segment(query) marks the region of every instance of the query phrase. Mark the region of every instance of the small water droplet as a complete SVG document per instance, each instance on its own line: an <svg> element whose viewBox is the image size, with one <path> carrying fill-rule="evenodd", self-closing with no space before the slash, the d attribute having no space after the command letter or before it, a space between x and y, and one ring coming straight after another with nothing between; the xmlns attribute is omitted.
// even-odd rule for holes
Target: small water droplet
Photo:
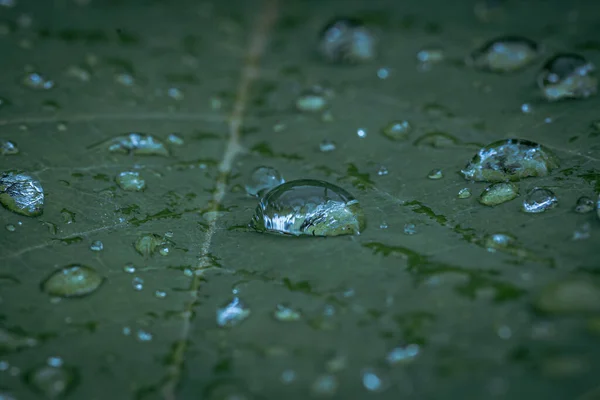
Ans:
<svg viewBox="0 0 600 400"><path fill-rule="evenodd" d="M173 133L172 133L168 135L167 140L170 144L178 146L181 146L185 144L184 140L180 135Z"/></svg>
<svg viewBox="0 0 600 400"><path fill-rule="evenodd" d="M53 273L41 283L41 290L54 297L79 297L91 294L101 286L105 279L96 272L93 268L81 265L73 264L58 270Z"/></svg>
<svg viewBox="0 0 600 400"><path fill-rule="evenodd" d="M411 223L408 223L404 225L404 229L403 230L405 234L409 235L413 235L417 233L417 230L415 224Z"/></svg>
<svg viewBox="0 0 600 400"><path fill-rule="evenodd" d="M273 312L273 316L276 320L285 322L292 321L296 321L300 320L302 316L300 311L294 309L286 304L277 304L275 311Z"/></svg>
<svg viewBox="0 0 600 400"><path fill-rule="evenodd" d="M327 23L320 33L318 49L325 60L332 63L344 63L353 64L367 62L374 59L377 53L377 45L378 41L374 32L363 24L360 20L349 18L338 18Z"/></svg>
<svg viewBox="0 0 600 400"><path fill-rule="evenodd" d="M217 310L217 315L216 317L218 327L232 327L237 325L249 317L251 312L249 308L236 296L231 302L222 307Z"/></svg>
<svg viewBox="0 0 600 400"><path fill-rule="evenodd" d="M161 299L162 299L166 298L167 294L165 291L157 290L155 292L155 297Z"/></svg>
<svg viewBox="0 0 600 400"><path fill-rule="evenodd" d="M472 194L470 189L468 188L463 188L459 190L458 194L458 198L462 199L466 199L471 197Z"/></svg>
<svg viewBox="0 0 600 400"><path fill-rule="evenodd" d="M521 105L521 109L522 113L528 114L532 112L533 110L532 106L530 104L526 103L525 103Z"/></svg>
<svg viewBox="0 0 600 400"><path fill-rule="evenodd" d="M512 72L522 69L536 60L543 50L537 43L527 38L516 36L506 36L493 39L489 41L479 48L471 53L466 59L466 63L478 69L499 73Z"/></svg>
<svg viewBox="0 0 600 400"><path fill-rule="evenodd" d="M285 181L283 177L277 169L267 166L261 166L254 169L250 178L250 182L244 187L247 193L252 196L258 196L284 183Z"/></svg>
<svg viewBox="0 0 600 400"><path fill-rule="evenodd" d="M77 376L74 369L66 366L56 367L45 365L33 369L25 374L25 380L32 390L45 397L51 399L64 397L73 389L77 381Z"/></svg>
<svg viewBox="0 0 600 400"><path fill-rule="evenodd" d="M9 140L0 139L0 155L4 156L13 155L19 154L19 149L15 143Z"/></svg>
<svg viewBox="0 0 600 400"><path fill-rule="evenodd" d="M103 243L99 240L92 242L92 244L90 246L90 250L98 252L103 250Z"/></svg>
<svg viewBox="0 0 600 400"><path fill-rule="evenodd" d="M122 74L118 74L114 77L116 82L125 86L130 86L134 85L135 81L134 77L130 74L126 73L120 73Z"/></svg>
<svg viewBox="0 0 600 400"><path fill-rule="evenodd" d="M131 328L126 326L122 328L122 334L126 336L132 335L131 334Z"/></svg>
<svg viewBox="0 0 600 400"><path fill-rule="evenodd" d="M357 134L359 138L365 138L367 135L367 131L364 129L360 128L357 130Z"/></svg>
<svg viewBox="0 0 600 400"><path fill-rule="evenodd" d="M138 277L134 277L132 280L132 288L133 286L134 290L139 291L143 290L143 287L144 281L142 278Z"/></svg>
<svg viewBox="0 0 600 400"><path fill-rule="evenodd" d="M505 325L498 328L497 333L500 338L506 340L511 338L512 336L512 332L511 328Z"/></svg>
<svg viewBox="0 0 600 400"><path fill-rule="evenodd" d="M377 76L378 78L383 80L388 78L390 74L390 70L388 68L382 67L377 70Z"/></svg>
<svg viewBox="0 0 600 400"><path fill-rule="evenodd" d="M331 91L326 89L319 86L315 86L310 89L302 92L296 99L295 104L297 110L303 112L321 112L325 110L329 107L329 100L333 95Z"/></svg>
<svg viewBox="0 0 600 400"><path fill-rule="evenodd" d="M572 240L585 240L590 238L591 236L591 225L589 222L585 222L580 226L575 229L572 236Z"/></svg>
<svg viewBox="0 0 600 400"><path fill-rule="evenodd" d="M373 368L365 368L362 373L362 381L363 385L368 391L375 392L381 392L388 388L389 384L386 378L383 377L383 373Z"/></svg>
<svg viewBox="0 0 600 400"><path fill-rule="evenodd" d="M558 200L554 193L551 190L543 188L533 188L528 194L523 202L522 208L524 212L531 213L540 213L553 208L558 204Z"/></svg>
<svg viewBox="0 0 600 400"><path fill-rule="evenodd" d="M169 88L167 92L168 96L178 101L183 100L184 96L183 92L179 89L174 87L173 88Z"/></svg>
<svg viewBox="0 0 600 400"><path fill-rule="evenodd" d="M15 232L16 230L16 229L15 225L11 224L7 224L5 227L7 231L11 232Z"/></svg>
<svg viewBox="0 0 600 400"><path fill-rule="evenodd" d="M141 342L148 342L152 340L153 339L153 335L151 333L140 329L137 333L136 335L137 339Z"/></svg>
<svg viewBox="0 0 600 400"><path fill-rule="evenodd" d="M410 344L404 347L397 347L391 350L387 355L386 359L390 364L394 365L399 363L403 363L413 361L418 355L420 351L420 346L416 344Z"/></svg>
<svg viewBox="0 0 600 400"><path fill-rule="evenodd" d="M327 139L324 139L319 145L319 150L322 152L330 152L335 150L336 148L335 142L331 141Z"/></svg>
<svg viewBox="0 0 600 400"><path fill-rule="evenodd" d="M443 173L441 169L434 169L430 171L427 177L432 180L438 180L442 178L443 178Z"/></svg>
<svg viewBox="0 0 600 400"><path fill-rule="evenodd" d="M382 165L380 165L377 170L377 175L379 176L383 176L387 175L389 171L388 170L386 166Z"/></svg>
<svg viewBox="0 0 600 400"><path fill-rule="evenodd" d="M413 128L410 122L406 120L393 120L386 125L382 128L381 132L384 136L390 140L395 141L402 141L407 140Z"/></svg>
<svg viewBox="0 0 600 400"><path fill-rule="evenodd" d="M115 181L122 190L129 191L142 191L146 188L146 184L144 179L140 176L139 172L131 171L124 171L126 172L121 172L116 176Z"/></svg>
<svg viewBox="0 0 600 400"><path fill-rule="evenodd" d="M52 367L57 367L57 368L62 366L64 362L63 361L61 357L54 356L47 358L47 365L51 366Z"/></svg>
<svg viewBox="0 0 600 400"><path fill-rule="evenodd" d="M35 72L31 72L26 75L22 80L22 84L27 87L32 89L39 90L47 90L52 89L55 85L54 81L48 79L40 73Z"/></svg>
<svg viewBox="0 0 600 400"><path fill-rule="evenodd" d="M328 374L324 374L317 377L311 386L311 390L315 395L326 396L331 396L335 394L338 388L338 383L337 379L334 375Z"/></svg>
<svg viewBox="0 0 600 400"><path fill-rule="evenodd" d="M585 196L581 196L577 201L574 211L578 213L588 213L594 210L595 206L595 201L590 198Z"/></svg>
<svg viewBox="0 0 600 400"><path fill-rule="evenodd" d="M132 274L135 273L136 269L133 264L128 264L124 266L123 269L124 272Z"/></svg>
<svg viewBox="0 0 600 400"><path fill-rule="evenodd" d="M379 229L387 229L389 227L387 223L386 222L382 222L379 227L381 228Z"/></svg>
<svg viewBox="0 0 600 400"><path fill-rule="evenodd" d="M584 99L596 94L597 90L598 81L595 75L596 66L582 56L577 54L558 54L548 60L538 75L537 82L543 96L550 101L555 101L569 98L576 99L574 98Z"/></svg>
<svg viewBox="0 0 600 400"><path fill-rule="evenodd" d="M294 370L288 369L284 371L283 371L281 375L281 381L285 384L289 384L295 381L296 377L296 373Z"/></svg>

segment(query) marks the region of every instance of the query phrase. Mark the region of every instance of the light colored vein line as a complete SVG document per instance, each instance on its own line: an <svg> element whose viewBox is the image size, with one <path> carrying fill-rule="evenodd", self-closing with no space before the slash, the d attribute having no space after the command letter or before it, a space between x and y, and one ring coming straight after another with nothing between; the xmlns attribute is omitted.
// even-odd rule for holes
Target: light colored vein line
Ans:
<svg viewBox="0 0 600 400"><path fill-rule="evenodd" d="M229 136L226 148L221 162L219 166L219 175L216 182L216 188L212 200L212 207L214 211L218 210L225 196L228 177L236 157L241 152L240 137L240 132L251 85L257 78L259 74L259 61L265 50L269 32L277 17L277 0L265 0L260 16L253 30L243 67L234 105L229 121ZM197 295L202 279L201 275L194 274L190 287L192 299L185 307L182 317L182 326L179 339L175 344L171 353L171 363L167 368L167 373L161 389L163 398L167 400L176 400L176 391L181 379L184 361L190 335L193 310L197 303ZM210 221L201 246L198 268L210 265L209 254L214 234L217 230L216 226L217 218Z"/></svg>
<svg viewBox="0 0 600 400"><path fill-rule="evenodd" d="M143 121L150 120L175 121L189 121L222 122L227 119L223 115L215 114L183 113L164 113L159 112L153 113L135 113L130 113L85 114L65 115L56 115L44 117L25 116L8 119L0 119L0 125L28 124L55 123L62 121L69 122L83 122L106 121L135 121L139 120Z"/></svg>

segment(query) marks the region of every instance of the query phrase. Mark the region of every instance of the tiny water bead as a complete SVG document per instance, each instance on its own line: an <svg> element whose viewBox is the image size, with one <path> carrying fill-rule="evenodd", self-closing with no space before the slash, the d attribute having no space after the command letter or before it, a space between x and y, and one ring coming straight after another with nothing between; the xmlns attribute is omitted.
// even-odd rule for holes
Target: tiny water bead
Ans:
<svg viewBox="0 0 600 400"><path fill-rule="evenodd" d="M458 198L461 199L467 199L471 197L472 195L471 190L468 188L464 188L460 189L457 195Z"/></svg>
<svg viewBox="0 0 600 400"><path fill-rule="evenodd" d="M35 72L31 72L26 75L22 78L21 83L25 86L31 89L40 90L47 90L52 89L55 85L54 81L51 80L39 73Z"/></svg>
<svg viewBox="0 0 600 400"><path fill-rule="evenodd" d="M553 208L558 204L558 200L555 194L551 190L543 188L533 188L527 195L523 202L523 211L529 213L540 213Z"/></svg>
<svg viewBox="0 0 600 400"><path fill-rule="evenodd" d="M133 171L125 171L120 173L115 177L115 181L119 187L123 190L128 191L142 191L146 188L146 184L144 179L140 176L139 172Z"/></svg>
<svg viewBox="0 0 600 400"><path fill-rule="evenodd" d="M559 166L559 160L553 152L544 146L527 140L519 139L508 139L494 142L482 148L478 152L461 172L466 179L476 181L496 182L509 181L515 181L529 177L539 177L547 175Z"/></svg>
<svg viewBox="0 0 600 400"><path fill-rule="evenodd" d="M15 155L19 153L19 149L15 143L9 140L6 140L0 139L0 155L4 156L11 155Z"/></svg>
<svg viewBox="0 0 600 400"><path fill-rule="evenodd" d="M273 311L273 316L276 320L284 322L293 321L297 321L301 319L302 315L300 311L296 310L287 304L277 304L274 313Z"/></svg>
<svg viewBox="0 0 600 400"><path fill-rule="evenodd" d="M44 192L40 182L36 179L22 172L10 171L0 174L0 204L7 209L18 214L31 217L39 216L43 213L44 201Z"/></svg>
<svg viewBox="0 0 600 400"><path fill-rule="evenodd" d="M333 236L359 234L364 230L366 223L364 213L360 204L350 193L340 187L324 181L308 179L287 182L272 189L264 195L256 209L251 225L256 231L286 234L296 236L304 235L319 236Z"/></svg>
<svg viewBox="0 0 600 400"><path fill-rule="evenodd" d="M303 91L297 98L295 102L295 106L298 111L309 113L315 112L321 112L325 110L329 107L329 99L333 96L333 92L320 86L315 86L310 89Z"/></svg>
<svg viewBox="0 0 600 400"><path fill-rule="evenodd" d="M518 36L506 36L493 39L489 41L469 55L466 60L466 64L475 68L497 73L513 72L523 68L532 63L541 53L541 47L535 42L527 38Z"/></svg>
<svg viewBox="0 0 600 400"><path fill-rule="evenodd" d="M246 304L241 301L237 296L232 301L217 310L216 317L217 325L220 327L232 327L237 325L243 321L251 315L251 311Z"/></svg>
<svg viewBox="0 0 600 400"><path fill-rule="evenodd" d="M127 133L129 134L119 135L99 144L106 147L109 152L116 153L140 155L147 155L168 156L169 152L166 146L162 141L151 135L142 133Z"/></svg>
<svg viewBox="0 0 600 400"><path fill-rule="evenodd" d="M478 199L481 204L488 206L495 206L512 200L518 196L518 187L514 183L508 182L498 182L500 183L495 183L485 188Z"/></svg>
<svg viewBox="0 0 600 400"><path fill-rule="evenodd" d="M326 25L321 32L319 36L318 50L323 58L327 61L333 63L340 63L353 64L367 62L374 59L377 54L377 38L374 32L360 21L353 18L337 18Z"/></svg>
<svg viewBox="0 0 600 400"><path fill-rule="evenodd" d="M259 166L253 170L250 179L250 183L245 186L246 193L252 196L258 196L267 191L285 182L285 180L277 169L267 166Z"/></svg>
<svg viewBox="0 0 600 400"><path fill-rule="evenodd" d="M413 129L411 123L406 120L396 120L389 122L386 126L382 128L381 133L388 139L392 141L402 141L407 140L409 136Z"/></svg>
<svg viewBox="0 0 600 400"><path fill-rule="evenodd" d="M584 196L583 196L578 199L575 207L574 210L577 213L588 213L594 210L595 206L595 204L594 200L588 197Z"/></svg>
<svg viewBox="0 0 600 400"><path fill-rule="evenodd" d="M335 150L336 149L336 145L335 142L332 141L327 139L324 139L319 145L319 150L322 152L331 152Z"/></svg>
<svg viewBox="0 0 600 400"><path fill-rule="evenodd" d="M443 174L442 170L438 169L432 169L428 174L428 179L434 180L438 180L442 178L443 178Z"/></svg>
<svg viewBox="0 0 600 400"><path fill-rule="evenodd" d="M373 368L365 368L362 372L362 381L363 385L368 391L375 392L381 392L385 390L389 387L389 383L388 379L384 376L383 372L377 369Z"/></svg>
<svg viewBox="0 0 600 400"><path fill-rule="evenodd" d="M42 291L52 296L65 298L76 297L82 297L91 294L101 286L105 279L94 269L90 267L82 265L72 264L54 272L40 284Z"/></svg>
<svg viewBox="0 0 600 400"><path fill-rule="evenodd" d="M598 82L595 72L596 68L595 65L582 56L577 54L559 54L549 59L539 73L537 78L537 82L543 96L550 101L555 101L568 98L575 99L584 99L596 94Z"/></svg>
<svg viewBox="0 0 600 400"><path fill-rule="evenodd" d="M92 242L90 246L90 250L98 252L103 250L103 243L99 240L95 240L97 241Z"/></svg>
<svg viewBox="0 0 600 400"><path fill-rule="evenodd" d="M420 70L425 70L430 69L432 64L442 63L445 59L445 53L443 49L438 47L430 47L418 51L416 57L419 63Z"/></svg>

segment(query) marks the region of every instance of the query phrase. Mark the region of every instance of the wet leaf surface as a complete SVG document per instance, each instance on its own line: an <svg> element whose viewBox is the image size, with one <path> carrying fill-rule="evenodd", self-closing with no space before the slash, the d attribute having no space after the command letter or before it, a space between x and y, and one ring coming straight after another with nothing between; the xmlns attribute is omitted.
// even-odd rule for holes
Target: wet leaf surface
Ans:
<svg viewBox="0 0 600 400"><path fill-rule="evenodd" d="M491 398L590 399L597 393L600 350L597 304L600 270L596 244L600 225L597 212L576 213L579 198L597 199L600 191L600 147L593 127L598 118L600 96L548 103L534 83L545 57L509 75L471 69L462 62L471 51L494 38L515 33L534 40L549 52L576 51L598 66L596 4L552 1L515 2L461 2L451 8L435 0L390 5L388 1L179 1L80 2L3 2L0 24L3 71L0 90L0 143L18 143L18 153L0 154L0 171L19 170L40 181L44 191L44 214L31 218L0 208L0 395L33 400L41 395L79 399L248 399L329 397L343 399L372 396L388 399ZM360 201L367 223L360 235L332 237L279 237L246 229L259 200L245 192L249 174L260 165L275 168L287 181L316 178L344 188ZM485 208L477 199L488 183L467 181L459 172L482 145L516 137L544 145L560 158L560 167L547 174L518 182L522 194L543 186L558 197L557 206L542 213L523 213L519 200ZM319 34L328 22L341 17L361 20L378 35L377 58L352 66L324 62L318 52ZM40 284L55 271L73 264L89 266L103 278L102 287L84 297L56 299L40 290ZM296 99L314 87L327 88L327 108L308 113L297 110ZM144 191L124 191L114 180L124 171L138 172L145 182ZM423 69L416 54L432 46L443 49L444 58ZM410 121L400 140L391 140L381 131L398 121ZM126 139L136 132L152 136L152 151L145 152ZM489 237L511 237L510 243L489 245ZM426 178L432 170L444 171L439 180ZM321 143L335 143L333 151L320 151ZM473 195L458 197L466 187Z"/></svg>

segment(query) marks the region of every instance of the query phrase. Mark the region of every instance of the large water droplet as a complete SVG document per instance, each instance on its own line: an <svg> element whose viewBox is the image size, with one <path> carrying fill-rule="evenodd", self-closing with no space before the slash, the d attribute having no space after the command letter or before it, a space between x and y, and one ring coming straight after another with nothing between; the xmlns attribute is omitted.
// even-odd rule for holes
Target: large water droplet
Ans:
<svg viewBox="0 0 600 400"><path fill-rule="evenodd" d="M73 264L55 271L41 283L41 290L52 296L59 297L80 297L88 295L97 290L105 280L97 271L90 267L82 265Z"/></svg>
<svg viewBox="0 0 600 400"><path fill-rule="evenodd" d="M32 217L41 215L43 211L44 201L44 193L40 182L27 174L11 171L0 174L0 203L7 209L19 214Z"/></svg>
<svg viewBox="0 0 600 400"><path fill-rule="evenodd" d="M340 18L332 21L325 26L320 35L318 49L325 60L334 63L348 63L350 64L370 61L376 57L377 49L377 40L376 36L372 30L365 26L359 20L348 18Z"/></svg>
<svg viewBox="0 0 600 400"><path fill-rule="evenodd" d="M598 81L595 74L595 65L582 56L577 54L558 54L546 62L546 63L538 75L537 82L540 89L543 95L547 100L554 101L567 98L586 98L596 94L597 90Z"/></svg>
<svg viewBox="0 0 600 400"><path fill-rule="evenodd" d="M247 193L252 196L257 196L285 182L285 181L278 170L272 167L265 166L261 166L254 169L250 178L250 182L245 187Z"/></svg>
<svg viewBox="0 0 600 400"><path fill-rule="evenodd" d="M558 204L558 200L555 194L551 190L543 188L533 188L527 195L523 203L523 211L530 213L540 213L553 208Z"/></svg>
<svg viewBox="0 0 600 400"><path fill-rule="evenodd" d="M331 236L358 234L365 228L366 223L363 211L358 201L349 193L340 187L324 181L306 179L287 182L272 189L263 196L256 210L253 218L252 225L256 230L294 235Z"/></svg>
<svg viewBox="0 0 600 400"><path fill-rule="evenodd" d="M514 181L529 177L545 176L559 165L559 160L550 150L539 144L527 140L517 139L510 139L494 142L480 149L474 157L461 172L467 180L494 182Z"/></svg>
<svg viewBox="0 0 600 400"><path fill-rule="evenodd" d="M516 36L508 36L493 39L486 43L478 49L473 52L466 60L467 64L479 69L499 73L515 71L521 69L530 64L538 57L541 52L540 46L533 41L527 38Z"/></svg>

